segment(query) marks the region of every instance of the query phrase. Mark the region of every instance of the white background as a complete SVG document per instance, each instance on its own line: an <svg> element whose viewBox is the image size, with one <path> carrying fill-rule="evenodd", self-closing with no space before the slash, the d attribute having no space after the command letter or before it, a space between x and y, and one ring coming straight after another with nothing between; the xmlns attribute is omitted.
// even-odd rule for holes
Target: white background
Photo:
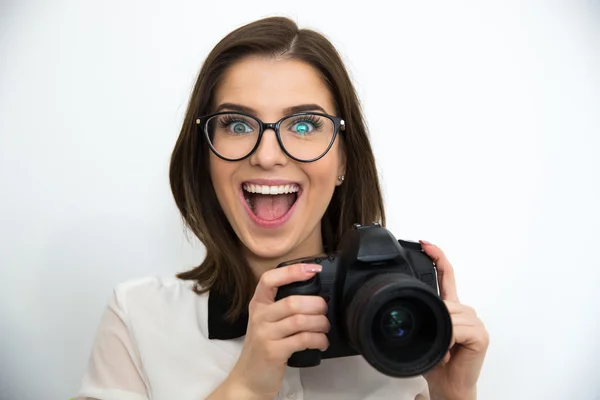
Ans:
<svg viewBox="0 0 600 400"><path fill-rule="evenodd" d="M3 1L0 10L0 394L1 400L66 399L76 392L103 308L116 282L151 274L172 274L201 262L202 248L187 241L167 183L168 162L197 71L212 46L233 28L267 15L286 15L327 35L343 54L364 106L385 191L390 230L399 238L431 240L442 247L456 267L461 300L475 307L491 333L491 345L480 382L480 399L600 399L600 258L598 245L600 225L600 6L599 2L473 2L462 1L344 2L302 1L285 5L278 1L229 2L71 1Z"/></svg>

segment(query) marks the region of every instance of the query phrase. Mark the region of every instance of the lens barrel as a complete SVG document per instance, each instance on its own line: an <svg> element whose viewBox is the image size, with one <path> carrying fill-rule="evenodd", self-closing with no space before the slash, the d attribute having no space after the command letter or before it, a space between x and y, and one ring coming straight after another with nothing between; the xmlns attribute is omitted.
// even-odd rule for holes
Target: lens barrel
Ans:
<svg viewBox="0 0 600 400"><path fill-rule="evenodd" d="M423 374L440 362L448 350L451 341L452 327L450 316L445 304L429 286L410 275L399 273L378 275L366 281L356 292L345 310L346 331L353 347L376 369L389 376L398 377L409 377Z"/></svg>

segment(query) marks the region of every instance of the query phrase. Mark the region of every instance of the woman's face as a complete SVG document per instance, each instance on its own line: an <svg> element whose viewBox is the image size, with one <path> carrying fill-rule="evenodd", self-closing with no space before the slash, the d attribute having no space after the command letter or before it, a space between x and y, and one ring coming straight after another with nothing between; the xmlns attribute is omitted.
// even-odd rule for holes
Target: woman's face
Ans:
<svg viewBox="0 0 600 400"><path fill-rule="evenodd" d="M336 187L340 182L337 177L344 174L345 164L339 136L327 154L317 161L308 163L295 162L280 149L274 130L267 129L264 133L258 148L251 156L241 161L225 161L210 153L210 165L211 177L218 200L233 229L245 247L246 255L251 266L263 270L275 267L278 262L293 258L312 255L322 251L321 220ZM310 111L335 115L331 94L314 69L309 65L297 60L281 60L253 57L237 62L228 70L216 91L214 102L217 111L241 111L235 106L241 106L253 111L248 113L266 122L275 122L289 114L292 107L311 105ZM235 125L233 129L246 129ZM300 129L307 129L305 124Z"/></svg>

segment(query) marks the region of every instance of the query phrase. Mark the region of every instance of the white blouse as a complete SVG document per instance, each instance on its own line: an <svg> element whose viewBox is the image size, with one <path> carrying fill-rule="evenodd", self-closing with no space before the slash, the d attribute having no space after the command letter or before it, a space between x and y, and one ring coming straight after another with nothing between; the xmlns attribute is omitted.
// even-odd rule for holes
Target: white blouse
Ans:
<svg viewBox="0 0 600 400"><path fill-rule="evenodd" d="M100 324L90 358L77 399L126 400L203 400L227 377L237 360L245 338L226 340L208 339L208 294L199 295L192 291L193 282L180 280L174 276L166 278L151 277L123 283L116 287ZM288 368L277 399L302 400L373 400L377 399L410 400L429 400L427 382L421 377L403 379L391 378L378 372L360 356L323 360L319 366L310 368Z"/></svg>

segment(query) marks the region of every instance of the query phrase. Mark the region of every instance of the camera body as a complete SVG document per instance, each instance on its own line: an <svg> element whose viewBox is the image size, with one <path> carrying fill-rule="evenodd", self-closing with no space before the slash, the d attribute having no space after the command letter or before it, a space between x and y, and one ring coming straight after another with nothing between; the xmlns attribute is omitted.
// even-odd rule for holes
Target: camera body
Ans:
<svg viewBox="0 0 600 400"><path fill-rule="evenodd" d="M344 234L336 252L319 256L306 257L281 263L277 268L298 263L314 263L322 265L322 271L306 281L296 282L280 287L275 300L295 295L311 295L323 297L328 304L327 316L332 327L327 335L331 346L325 351L310 349L294 353L288 361L288 366L301 368L319 365L322 359L361 355L376 369L389 376L404 377L419 375L434 367L444 356L448 350L452 334L452 326L449 313L439 294L436 269L434 263L423 251L419 243L396 239L388 230L376 223L368 226L356 225Z"/></svg>

